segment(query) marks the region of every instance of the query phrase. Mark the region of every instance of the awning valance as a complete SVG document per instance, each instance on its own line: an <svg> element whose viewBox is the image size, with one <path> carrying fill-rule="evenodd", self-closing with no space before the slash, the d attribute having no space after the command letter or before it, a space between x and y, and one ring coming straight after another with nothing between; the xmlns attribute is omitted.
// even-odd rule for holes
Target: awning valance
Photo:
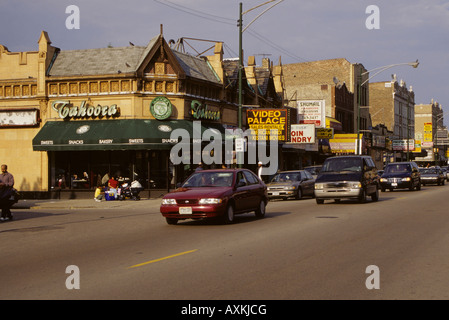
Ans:
<svg viewBox="0 0 449 320"><path fill-rule="evenodd" d="M342 123L334 118L330 117L326 117L326 128L334 128L334 130L338 131L342 131Z"/></svg>
<svg viewBox="0 0 449 320"><path fill-rule="evenodd" d="M210 125L203 123L184 120L163 121L138 119L124 119L122 120L73 121L48 121L37 134L33 140L33 150L38 151L100 150L152 150L150 149L167 150L179 141L169 137L174 129L185 129L189 136L192 143L194 139L201 138L205 130L210 129ZM224 130L222 125L214 125L212 129L223 136Z"/></svg>

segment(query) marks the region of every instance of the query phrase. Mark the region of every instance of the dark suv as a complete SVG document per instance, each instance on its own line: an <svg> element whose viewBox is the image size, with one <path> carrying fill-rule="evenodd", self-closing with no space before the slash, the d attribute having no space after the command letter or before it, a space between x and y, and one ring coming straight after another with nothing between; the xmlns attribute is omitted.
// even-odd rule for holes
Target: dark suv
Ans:
<svg viewBox="0 0 449 320"><path fill-rule="evenodd" d="M388 163L385 168L380 180L381 190L384 191L388 188L391 192L394 189L402 189L406 188L410 190L421 190L421 175L419 171L418 165L414 162L396 162L394 163Z"/></svg>
<svg viewBox="0 0 449 320"><path fill-rule="evenodd" d="M352 155L350 156L339 156L331 157L326 159L316 180L314 192L317 204L322 204L325 200L332 199L337 202L341 199L350 198L355 198L361 203L365 202L367 196L371 196L373 201L379 200L379 185L377 169L371 157L364 155Z"/></svg>

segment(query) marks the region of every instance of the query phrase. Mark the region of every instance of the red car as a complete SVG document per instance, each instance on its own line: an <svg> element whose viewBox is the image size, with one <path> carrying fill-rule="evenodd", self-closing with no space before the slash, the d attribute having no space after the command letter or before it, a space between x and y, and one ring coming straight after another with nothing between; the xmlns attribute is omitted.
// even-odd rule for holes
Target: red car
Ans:
<svg viewBox="0 0 449 320"><path fill-rule="evenodd" d="M235 214L255 211L256 216L261 218L265 216L265 209L268 202L267 191L266 185L252 172L246 169L217 169L215 170L204 170L193 173L183 184L182 186L164 196L160 207L160 211L165 218L168 224L176 224L178 220L222 217L224 223L233 223Z"/></svg>

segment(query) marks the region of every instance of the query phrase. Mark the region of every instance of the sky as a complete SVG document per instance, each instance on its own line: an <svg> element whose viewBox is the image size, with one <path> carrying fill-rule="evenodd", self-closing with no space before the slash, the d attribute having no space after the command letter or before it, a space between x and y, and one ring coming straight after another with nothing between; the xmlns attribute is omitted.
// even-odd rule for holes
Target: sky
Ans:
<svg viewBox="0 0 449 320"><path fill-rule="evenodd" d="M160 33L162 23L164 39L177 41L180 37L224 42L225 58L238 57L239 37L237 22L239 18L239 3L243 5L243 27L254 21L243 34L244 58L254 54L259 65L263 57L269 57L276 65L280 60L285 64L339 58L344 58L353 63L361 63L368 70L388 65L419 61L419 66L415 69L407 65L393 67L371 78L369 82L390 81L393 73L414 89L416 104L428 104L433 99L441 104L445 113L445 124L449 123L449 6L449 0L286 0L280 1L254 0L82 0L0 0L0 43L12 51L37 51L37 43L42 29L48 32L52 45L64 50L128 46L131 41L134 45L146 46L151 39ZM193 54L200 53L212 46L210 42L186 40L185 50ZM76 6L79 10L79 19L75 20L74 12L70 6ZM211 50L204 55L212 55Z"/></svg>

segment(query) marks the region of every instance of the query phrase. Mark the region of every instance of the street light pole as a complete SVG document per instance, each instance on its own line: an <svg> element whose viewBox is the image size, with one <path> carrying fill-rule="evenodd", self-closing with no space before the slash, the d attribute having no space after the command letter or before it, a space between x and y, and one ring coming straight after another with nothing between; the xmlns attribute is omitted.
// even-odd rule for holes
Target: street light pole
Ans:
<svg viewBox="0 0 449 320"><path fill-rule="evenodd" d="M270 3L277 1L277 0L271 0L266 2L252 8L244 12L243 11L243 5L240 1L239 8L239 18L238 22L239 32L239 55L238 78L238 125L239 129L242 129L242 112L243 106L242 83L242 74L244 66L243 65L243 41L242 36L244 31L256 20L262 15L273 7L278 4L285 0L280 0L265 10L257 16L243 29L243 15L253 10ZM238 161L240 167L242 167L241 161ZM238 156L240 158L240 152Z"/></svg>
<svg viewBox="0 0 449 320"><path fill-rule="evenodd" d="M242 80L243 58L242 37L243 31L242 33L243 20L242 7L243 5L244 4L240 3L239 14L238 27L239 25L239 57L238 78L239 91L238 97L239 103L238 118L238 126L240 130L242 127L242 106L243 102L242 91Z"/></svg>
<svg viewBox="0 0 449 320"><path fill-rule="evenodd" d="M419 64L418 59L414 62L392 64L375 68L364 72L362 74L362 70L360 66L360 78L359 82L360 84L357 89L358 93L357 112L357 149L355 153L355 154L359 154L360 144L360 119L361 97L361 90L363 85L365 84L372 78L378 74L390 68L402 65L408 65L414 67L412 68L417 68ZM362 83L362 76L374 71L378 71L377 72L364 81Z"/></svg>

